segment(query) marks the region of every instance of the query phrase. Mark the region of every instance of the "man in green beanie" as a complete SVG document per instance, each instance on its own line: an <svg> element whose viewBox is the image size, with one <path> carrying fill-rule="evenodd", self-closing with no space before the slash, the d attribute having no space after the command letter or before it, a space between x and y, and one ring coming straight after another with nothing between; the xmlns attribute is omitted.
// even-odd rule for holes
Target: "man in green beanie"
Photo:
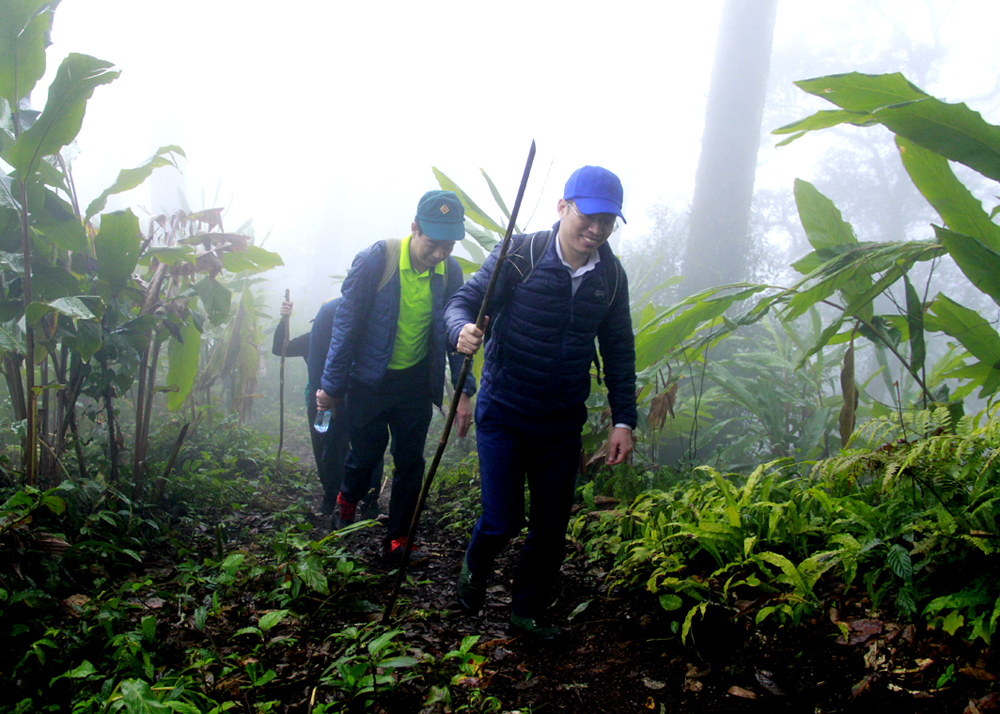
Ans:
<svg viewBox="0 0 1000 714"><path fill-rule="evenodd" d="M335 317L325 367L316 395L317 409L346 409L352 447L346 457L343 481L334 513L335 529L354 522L357 504L367 492L370 473L383 456L391 432L394 469L386 534L383 545L386 557L397 562L405 551L408 531L419 496L425 465L424 448L433 405L442 406L445 358L449 361L454 385L461 370L463 357L446 354L443 324L444 305L464 281L458 262L450 256L455 243L464 237L464 210L455 192L437 190L426 193L419 202L409 237L378 242L357 254L342 287L342 300ZM467 380L457 408L456 428L460 437L466 434L473 418L470 397L475 391L475 380ZM411 563L426 559L419 552L411 550Z"/></svg>

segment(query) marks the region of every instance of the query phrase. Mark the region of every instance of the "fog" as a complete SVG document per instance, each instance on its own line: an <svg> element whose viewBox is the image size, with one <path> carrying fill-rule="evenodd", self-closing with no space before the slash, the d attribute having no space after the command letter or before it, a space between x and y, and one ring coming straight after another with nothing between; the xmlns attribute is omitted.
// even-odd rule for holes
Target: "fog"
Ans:
<svg viewBox="0 0 1000 714"><path fill-rule="evenodd" d="M178 144L186 151L182 181L190 208L226 205L229 230L252 218L256 235L284 257L287 266L270 274L274 294L291 288L301 326L337 289L331 276L344 275L355 252L378 239L406 235L420 194L437 186L431 167L437 167L464 188L486 211L499 216L479 171L484 168L511 202L533 138L539 151L522 209L521 226L537 230L551 225L564 180L580 164L601 164L622 176L628 224L617 239L624 244L646 237L654 225L648 211L657 204L682 214L691 202L722 2L580 2L297 3L282 10L230 0L176 0L168 4L123 0L64 0L56 13L44 87L67 52L83 52L117 64L122 77L94 93L79 137L74 172L83 205L114 181L119 169L138 165L164 144ZM779 149L769 131L827 106L790 86L792 81L833 72L902 70L929 92L950 101L966 101L996 122L999 4L970 0L951 2L844 2L832 6L782 0L778 8L756 183L758 190L790 193L796 176L812 180L837 136L811 136ZM154 204L148 186L109 201L109 209L131 205L154 214L177 207ZM794 244L794 234L777 232L775 248ZM158 185L170 185L169 170L160 170ZM32 100L40 108L45 94L37 89Z"/></svg>

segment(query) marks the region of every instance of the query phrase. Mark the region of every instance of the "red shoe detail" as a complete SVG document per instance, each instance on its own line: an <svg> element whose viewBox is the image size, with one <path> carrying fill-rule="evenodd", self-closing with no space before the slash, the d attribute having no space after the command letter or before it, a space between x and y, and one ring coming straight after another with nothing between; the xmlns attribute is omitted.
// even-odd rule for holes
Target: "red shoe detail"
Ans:
<svg viewBox="0 0 1000 714"><path fill-rule="evenodd" d="M347 501L342 495L338 493L337 500L339 511L340 520L345 524L352 524L355 519L357 504Z"/></svg>

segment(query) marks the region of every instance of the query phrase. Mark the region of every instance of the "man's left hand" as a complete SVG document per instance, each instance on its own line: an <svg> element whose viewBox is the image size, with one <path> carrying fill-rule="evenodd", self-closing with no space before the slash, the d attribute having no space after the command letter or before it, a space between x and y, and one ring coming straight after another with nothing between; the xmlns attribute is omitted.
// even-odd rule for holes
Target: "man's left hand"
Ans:
<svg viewBox="0 0 1000 714"><path fill-rule="evenodd" d="M622 427L615 427L612 431L607 444L607 450L606 464L610 466L616 465L622 463L629 455L633 447L632 430Z"/></svg>
<svg viewBox="0 0 1000 714"><path fill-rule="evenodd" d="M467 434L472 423L473 417L473 410L470 397L463 392L460 396L456 411L456 426L459 437L464 438Z"/></svg>

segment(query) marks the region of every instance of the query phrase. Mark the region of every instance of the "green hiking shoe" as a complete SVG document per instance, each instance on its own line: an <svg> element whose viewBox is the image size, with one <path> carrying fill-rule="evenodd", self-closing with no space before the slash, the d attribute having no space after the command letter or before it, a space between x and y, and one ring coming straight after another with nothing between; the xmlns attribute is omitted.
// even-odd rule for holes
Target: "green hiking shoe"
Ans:
<svg viewBox="0 0 1000 714"><path fill-rule="evenodd" d="M563 635L563 631L557 627L541 625L535 618L523 617L511 612L510 621L511 628L518 634L523 635L531 639L543 641L552 641L558 639Z"/></svg>
<svg viewBox="0 0 1000 714"><path fill-rule="evenodd" d="M461 571L457 585L457 597L459 606L463 613L473 615L478 613L484 607L486 594L486 578L475 576L468 566L467 558L464 557Z"/></svg>

